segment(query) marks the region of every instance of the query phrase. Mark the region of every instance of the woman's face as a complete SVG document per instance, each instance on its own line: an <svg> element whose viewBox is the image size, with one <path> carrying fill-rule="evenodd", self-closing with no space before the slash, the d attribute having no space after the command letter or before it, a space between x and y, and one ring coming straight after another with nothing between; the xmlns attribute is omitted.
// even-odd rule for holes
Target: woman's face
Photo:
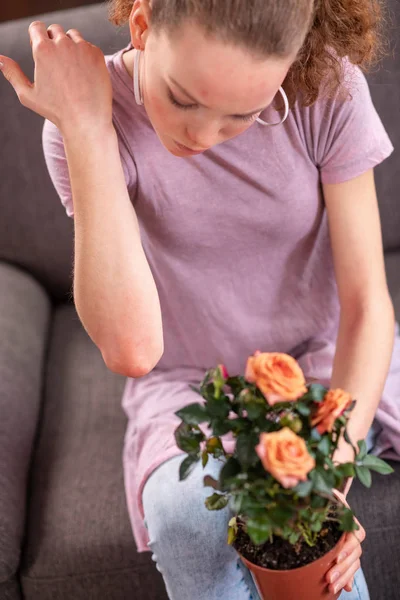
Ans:
<svg viewBox="0 0 400 600"><path fill-rule="evenodd" d="M199 26L188 24L181 27L179 36L171 36L164 32L155 32L149 29L147 33L140 71L140 86L147 114L160 140L167 150L179 157L189 156L208 149L238 135L248 129L255 121L261 111L271 104L286 76L294 57L286 59L270 58L258 61L243 49L206 37Z"/></svg>

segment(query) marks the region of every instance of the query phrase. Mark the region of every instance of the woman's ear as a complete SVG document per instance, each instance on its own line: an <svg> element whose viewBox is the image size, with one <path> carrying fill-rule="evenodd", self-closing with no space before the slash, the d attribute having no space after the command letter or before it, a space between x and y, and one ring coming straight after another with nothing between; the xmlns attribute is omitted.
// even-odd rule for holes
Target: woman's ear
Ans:
<svg viewBox="0 0 400 600"><path fill-rule="evenodd" d="M149 31L151 15L151 8L149 0L135 0L131 12L129 19L129 25L132 45L137 49L144 50Z"/></svg>

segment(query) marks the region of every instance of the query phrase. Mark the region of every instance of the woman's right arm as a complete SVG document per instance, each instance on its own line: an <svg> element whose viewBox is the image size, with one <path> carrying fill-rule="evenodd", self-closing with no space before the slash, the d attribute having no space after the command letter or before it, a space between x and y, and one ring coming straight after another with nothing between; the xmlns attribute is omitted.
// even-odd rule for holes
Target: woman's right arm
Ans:
<svg viewBox="0 0 400 600"><path fill-rule="evenodd" d="M101 351L105 362L111 370L128 376L137 377L145 374L153 368L163 353L163 343L161 313L157 289L141 243L138 221L128 193L120 158L116 132L112 126L104 130L65 130L63 138L69 170L74 206L75 235L74 296L76 309L87 332Z"/></svg>
<svg viewBox="0 0 400 600"><path fill-rule="evenodd" d="M43 22L33 22L29 29L35 66L35 83L31 83L16 63L7 57L0 56L0 61L4 63L3 73L14 88L22 104L55 124L62 135L67 159L74 207L75 236L74 295L77 312L88 334L100 350L107 366L113 371L132 377L139 377L149 372L157 363L163 353L163 340L161 312L156 286L141 244L139 228L135 212L129 197L120 158L117 137L112 122L112 89L109 74L101 51L83 39L77 30L69 30L68 37L59 25L53 25L47 29Z"/></svg>

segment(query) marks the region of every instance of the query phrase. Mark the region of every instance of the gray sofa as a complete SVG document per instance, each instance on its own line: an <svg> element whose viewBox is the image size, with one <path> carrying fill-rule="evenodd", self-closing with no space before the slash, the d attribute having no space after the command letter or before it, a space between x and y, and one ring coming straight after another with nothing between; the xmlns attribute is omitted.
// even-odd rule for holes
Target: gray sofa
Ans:
<svg viewBox="0 0 400 600"><path fill-rule="evenodd" d="M108 371L99 352L85 332L75 311L71 296L71 273L73 246L73 221L67 218L48 176L41 149L42 119L21 106L8 83L0 78L0 505L0 600L60 600L161 600L166 598L163 583L149 555L136 553L125 504L121 460L125 420L120 404L125 379ZM374 475L370 493L355 482L349 500L367 530L363 564L373 600L397 600L400 596L400 519L399 514L400 466L394 463L395 473L389 477ZM398 151L376 171L384 235L388 279L397 314L400 320L400 56L398 52L396 58L389 57L381 69L369 77L374 100ZM85 37L108 54L127 44L127 29L117 30L107 22L105 4L39 16L48 25L54 22L80 29ZM30 19L0 24L0 52L17 60L28 75L32 77L33 63L28 34Z"/></svg>

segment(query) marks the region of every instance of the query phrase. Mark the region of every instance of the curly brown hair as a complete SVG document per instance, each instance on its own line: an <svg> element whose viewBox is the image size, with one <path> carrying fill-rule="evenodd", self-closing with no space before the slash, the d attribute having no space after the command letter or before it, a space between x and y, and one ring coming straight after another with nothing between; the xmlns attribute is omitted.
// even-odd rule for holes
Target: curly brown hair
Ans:
<svg viewBox="0 0 400 600"><path fill-rule="evenodd" d="M151 22L154 28L173 31L184 21L190 20L202 26L207 33L227 42L244 47L258 57L274 56L283 57L298 52L283 84L291 105L295 103L300 91L303 106L310 106L316 101L323 88L326 95L335 94L340 86L345 92L343 65L344 57L365 71L377 63L386 52L387 42L384 34L385 12L382 0L179 0L153 0ZM117 26L124 25L129 19L134 0L109 0L109 20Z"/></svg>

